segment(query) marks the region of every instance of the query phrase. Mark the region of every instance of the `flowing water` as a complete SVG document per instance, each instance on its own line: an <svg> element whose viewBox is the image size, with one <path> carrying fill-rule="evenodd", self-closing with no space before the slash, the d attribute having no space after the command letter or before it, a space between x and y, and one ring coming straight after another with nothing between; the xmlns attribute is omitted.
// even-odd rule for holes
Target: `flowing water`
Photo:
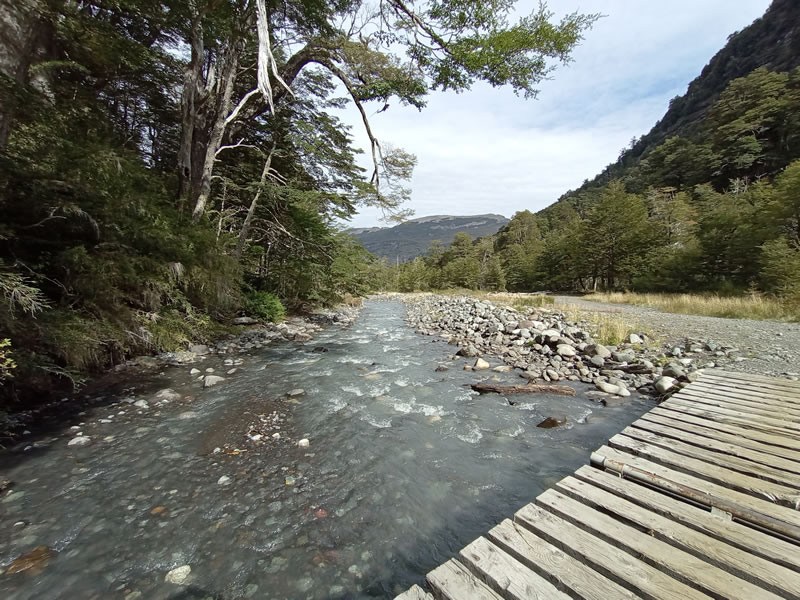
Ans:
<svg viewBox="0 0 800 600"><path fill-rule="evenodd" d="M649 408L649 402L635 398L620 407L604 407L578 396L518 396L514 407L497 395L478 396L465 385L494 376L510 384L519 382L517 375L463 371L466 359L450 360L454 347L417 334L403 323L403 305L371 301L348 329L331 327L305 346L285 342L251 354L208 358L194 365L169 368L96 405L73 424L94 442L84 449L66 446L75 429L41 441L33 449L5 457L2 475L12 480L14 492L0 501L0 566L42 545L44 560L22 573L0 575L0 596L7 599L90 598L387 598L424 579L424 574L589 459L589 453ZM204 391L191 368L213 368L227 380ZM164 581L167 571L188 564L192 572L183 586ZM184 397L158 407L153 393L169 386ZM535 427L550 415L567 415L569 425L553 429ZM145 398L151 406L143 411L124 401ZM286 396L293 388L303 388L304 394ZM296 445L300 438L309 438L308 448Z"/></svg>

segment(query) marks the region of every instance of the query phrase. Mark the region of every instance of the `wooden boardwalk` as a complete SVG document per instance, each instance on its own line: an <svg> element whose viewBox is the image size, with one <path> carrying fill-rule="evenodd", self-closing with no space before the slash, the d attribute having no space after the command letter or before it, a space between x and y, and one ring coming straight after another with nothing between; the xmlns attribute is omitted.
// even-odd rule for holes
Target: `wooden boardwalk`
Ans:
<svg viewBox="0 0 800 600"><path fill-rule="evenodd" d="M460 599L481 600L565 600L569 599L606 600L635 598L676 600L718 598L749 600L800 598L800 382L712 370L639 419L591 455L591 463L567 477L506 520L427 575L428 592L415 585L396 600Z"/></svg>

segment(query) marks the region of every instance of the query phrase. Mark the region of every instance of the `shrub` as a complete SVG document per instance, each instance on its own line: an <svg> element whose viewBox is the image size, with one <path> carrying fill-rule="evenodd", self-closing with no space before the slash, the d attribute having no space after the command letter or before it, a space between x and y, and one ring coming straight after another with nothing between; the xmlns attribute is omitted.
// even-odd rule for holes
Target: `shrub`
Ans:
<svg viewBox="0 0 800 600"><path fill-rule="evenodd" d="M248 293L245 304L245 308L248 314L265 321L274 322L280 322L285 316L286 312L285 308L277 296L268 292L257 291Z"/></svg>

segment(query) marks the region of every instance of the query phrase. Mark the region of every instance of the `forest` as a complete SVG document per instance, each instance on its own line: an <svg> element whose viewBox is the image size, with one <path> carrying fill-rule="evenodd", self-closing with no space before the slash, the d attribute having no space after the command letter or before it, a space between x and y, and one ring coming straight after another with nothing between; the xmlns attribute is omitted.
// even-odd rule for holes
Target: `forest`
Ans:
<svg viewBox="0 0 800 600"><path fill-rule="evenodd" d="M4 407L72 391L89 375L137 355L186 348L188 343L208 341L228 331L231 316L245 313L269 320L317 305L338 303L371 290L381 267L340 226L362 206L379 206L388 217L402 218L415 156L380 140L367 115L398 103L424 109L426 94L438 90L466 91L478 80L531 97L556 66L569 61L572 50L598 16L575 13L556 20L544 5L528 16L510 19L514 2L461 0L359 2L352 0L20 0L2 11L0 70L0 381ZM360 115L371 144L366 150L372 169L360 168L351 133L336 115L346 106Z"/></svg>
<svg viewBox="0 0 800 600"><path fill-rule="evenodd" d="M423 258L383 271L384 285L404 291L461 287L488 290L532 291L539 290L568 291L619 290L738 294L755 291L781 297L797 315L800 310L800 67L788 72L773 72L762 66L745 77L732 80L689 135L671 136L605 185L585 186L536 214L522 210L495 236L473 240L463 234L446 250L435 244Z"/></svg>

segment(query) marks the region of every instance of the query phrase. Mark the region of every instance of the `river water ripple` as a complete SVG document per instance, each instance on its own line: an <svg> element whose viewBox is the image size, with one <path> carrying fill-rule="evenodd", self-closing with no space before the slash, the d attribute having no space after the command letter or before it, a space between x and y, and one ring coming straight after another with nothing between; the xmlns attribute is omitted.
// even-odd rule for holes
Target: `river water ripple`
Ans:
<svg viewBox="0 0 800 600"><path fill-rule="evenodd" d="M648 409L652 403L637 396L623 406L601 407L579 394L575 397L540 396L518 397L514 407L497 395L477 396L464 385L492 377L519 384L517 375L463 371L466 359L450 360L454 347L417 334L404 324L402 304L370 301L349 329L329 328L307 345L280 344L248 354L209 357L198 364L171 368L98 405L74 424L94 442L84 449L66 446L75 431L65 431L30 451L5 457L2 473L14 483L12 494L0 500L0 566L42 545L50 548L45 562L21 573L0 575L0 596L9 600L63 598L215 598L336 599L390 597L424 578L424 574L589 459L589 453ZM204 391L192 369L212 368L227 380ZM183 564L192 567L184 586L166 582L165 573ZM540 430L535 425L550 415L567 415L568 426ZM184 397L159 407L154 392L170 387ZM146 399L151 407L141 411L123 399ZM224 365L223 359L243 359L240 365ZM287 397L293 388L303 388L303 395ZM308 448L296 445L300 438L309 438Z"/></svg>

